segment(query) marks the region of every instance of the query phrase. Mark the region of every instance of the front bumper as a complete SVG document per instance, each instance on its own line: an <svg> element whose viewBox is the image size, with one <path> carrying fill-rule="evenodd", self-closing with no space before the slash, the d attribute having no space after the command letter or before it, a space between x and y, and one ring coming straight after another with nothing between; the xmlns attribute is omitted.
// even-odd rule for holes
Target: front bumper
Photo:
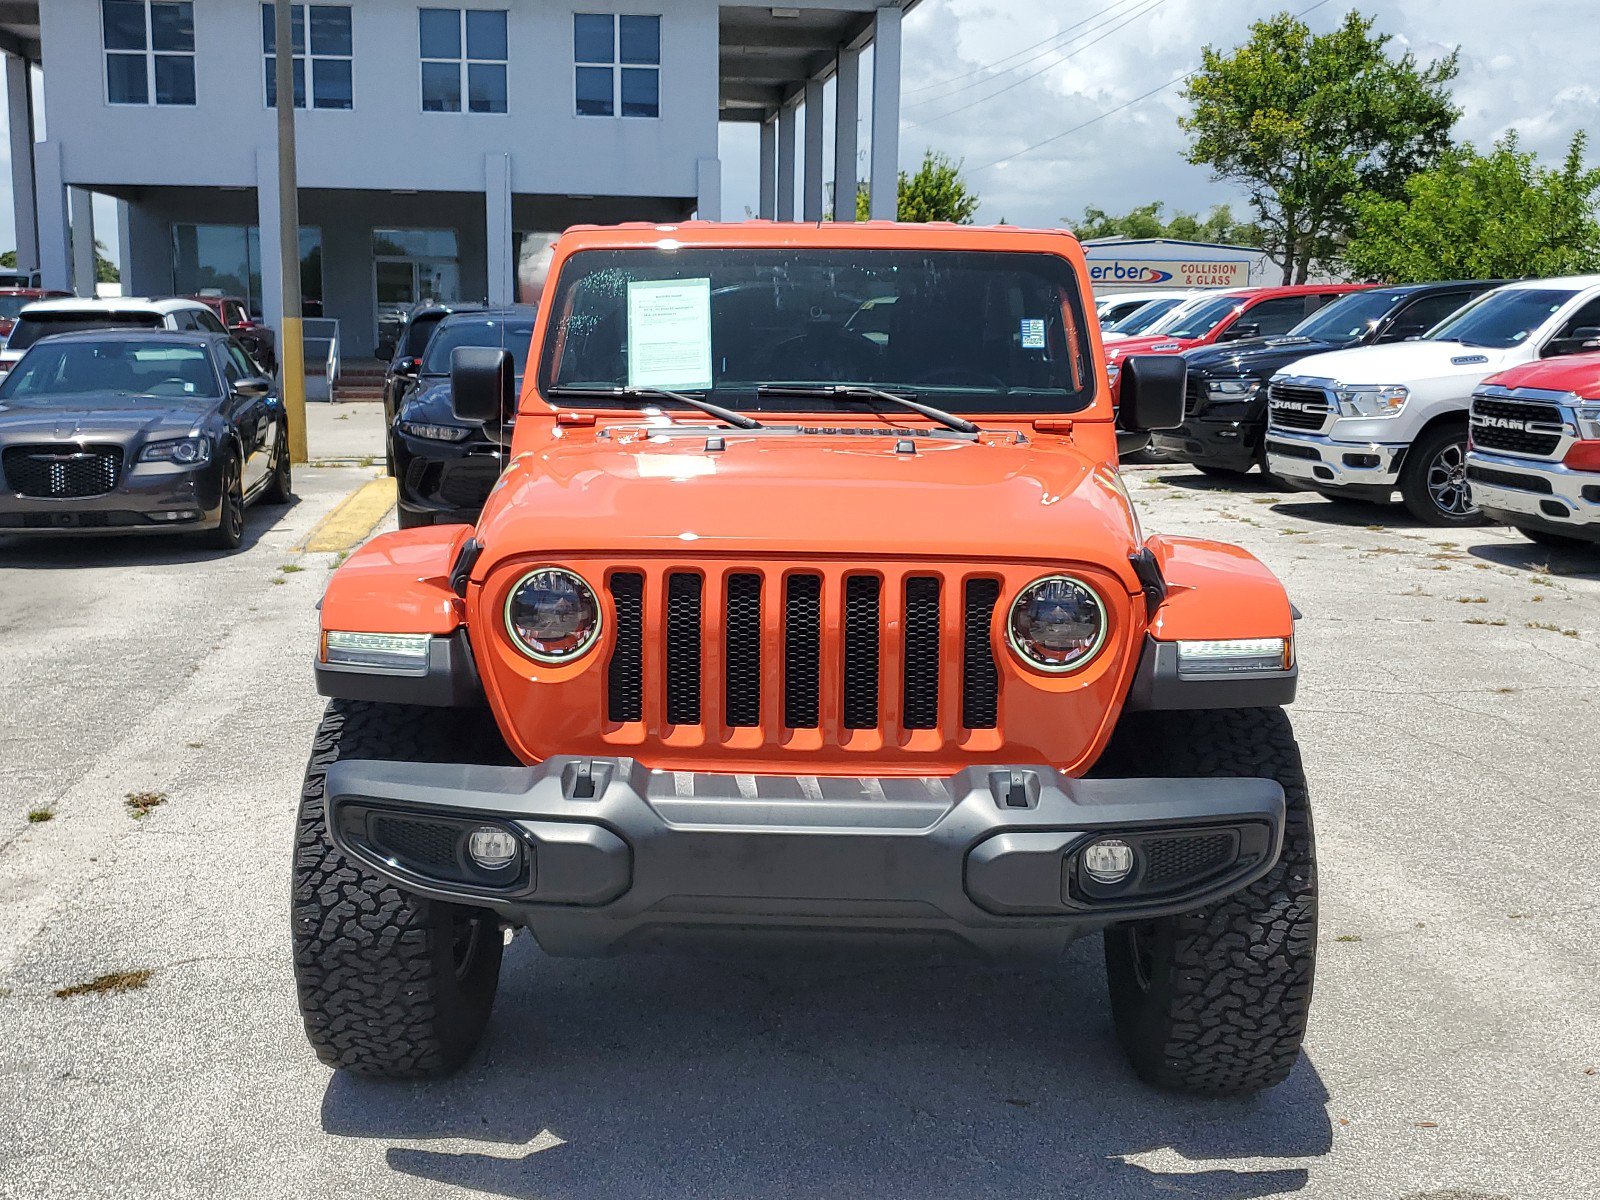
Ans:
<svg viewBox="0 0 1600 1200"><path fill-rule="evenodd" d="M398 481L398 503L406 509L433 516L436 522L474 522L505 465L504 449L478 434L459 444L413 437L396 429L394 436L395 475Z"/></svg>
<svg viewBox="0 0 1600 1200"><path fill-rule="evenodd" d="M49 498L22 496L0 484L0 534L97 535L147 533L154 534L211 529L219 523L221 508L220 480L215 465L188 467L141 463L126 472L113 490L97 496L74 498Z"/></svg>
<svg viewBox="0 0 1600 1200"><path fill-rule="evenodd" d="M1119 922L1193 910L1250 883L1271 868L1281 849L1284 791L1269 779L1072 779L1044 766L972 767L950 777L902 778L725 775L651 770L630 759L557 757L530 768L347 760L329 766L326 787L329 829L339 848L403 889L493 910L512 923L529 927L547 953L584 955L684 941L861 937L965 946L996 954L1053 954L1079 935ZM1129 879L1111 887L1089 879L1078 858L1085 846L1108 835L1133 845L1136 865ZM464 849L469 831L486 823L511 831L520 848L515 866L497 874L476 867Z"/></svg>
<svg viewBox="0 0 1600 1200"><path fill-rule="evenodd" d="M1173 458L1204 466L1215 466L1246 471L1262 460L1262 441L1265 424L1263 417L1237 419L1215 418L1190 415L1180 427L1153 435L1154 448Z"/></svg>
<svg viewBox="0 0 1600 1200"><path fill-rule="evenodd" d="M1558 462L1473 450L1468 453L1467 468L1473 502L1488 518L1511 526L1537 529L1576 538L1600 542L1600 473L1571 470Z"/></svg>
<svg viewBox="0 0 1600 1200"><path fill-rule="evenodd" d="M1397 487L1407 445L1338 441L1325 434L1295 432L1279 427L1269 427L1264 438L1268 470L1291 485L1312 490L1342 490L1374 499L1387 499Z"/></svg>

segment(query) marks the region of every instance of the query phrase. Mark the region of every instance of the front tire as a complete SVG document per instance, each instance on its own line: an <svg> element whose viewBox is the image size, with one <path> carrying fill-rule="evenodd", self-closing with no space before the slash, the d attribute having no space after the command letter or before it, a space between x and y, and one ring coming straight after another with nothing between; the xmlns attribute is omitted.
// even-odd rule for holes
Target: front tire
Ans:
<svg viewBox="0 0 1600 1200"><path fill-rule="evenodd" d="M396 511L397 527L401 529L407 529L429 527L435 523L435 516L431 513L409 509L403 505L397 505Z"/></svg>
<svg viewBox="0 0 1600 1200"><path fill-rule="evenodd" d="M244 522L244 501L241 460L235 448L230 444L224 453L221 465L220 511L218 524L207 536L207 541L213 548L228 551L238 550L242 542Z"/></svg>
<svg viewBox="0 0 1600 1200"><path fill-rule="evenodd" d="M344 856L330 841L325 824L324 793L327 766L344 757L402 761L503 761L504 745L490 745L479 713L474 724L456 710L334 700L317 731L303 789L293 867L292 931L296 984L307 1036L322 1063L359 1075L395 1079L433 1078L453 1073L470 1057L487 1023L498 983L503 941L497 917L487 911L442 903L402 891Z"/></svg>
<svg viewBox="0 0 1600 1200"><path fill-rule="evenodd" d="M1401 497L1406 507L1418 520L1435 527L1466 527L1486 524L1487 520L1472 502L1466 475L1467 434L1464 426L1446 425L1427 432L1414 443L1408 452L1399 482Z"/></svg>
<svg viewBox="0 0 1600 1200"><path fill-rule="evenodd" d="M1116 1034L1137 1073L1148 1083L1170 1090L1209 1096L1243 1095L1272 1087L1288 1077L1301 1049L1313 987L1317 917L1315 848L1304 773L1291 726L1281 708L1133 713L1123 717L1101 770L1126 777L1266 777L1280 782L1286 794L1286 826L1280 859L1263 879L1195 913L1111 927L1104 935L1107 974Z"/></svg>
<svg viewBox="0 0 1600 1200"><path fill-rule="evenodd" d="M271 475L262 496L263 502L276 505L288 504L293 500L292 485L292 467L291 454L287 438L287 430L283 428L280 432L276 457Z"/></svg>

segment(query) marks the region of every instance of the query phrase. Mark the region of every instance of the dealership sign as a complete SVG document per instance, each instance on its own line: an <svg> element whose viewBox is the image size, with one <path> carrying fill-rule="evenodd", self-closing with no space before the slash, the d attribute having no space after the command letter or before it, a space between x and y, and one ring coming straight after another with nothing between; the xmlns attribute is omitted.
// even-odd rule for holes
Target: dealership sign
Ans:
<svg viewBox="0 0 1600 1200"><path fill-rule="evenodd" d="M1217 287L1239 287L1249 285L1250 263L1245 261L1213 261L1090 259L1088 263L1092 283L1128 286Z"/></svg>

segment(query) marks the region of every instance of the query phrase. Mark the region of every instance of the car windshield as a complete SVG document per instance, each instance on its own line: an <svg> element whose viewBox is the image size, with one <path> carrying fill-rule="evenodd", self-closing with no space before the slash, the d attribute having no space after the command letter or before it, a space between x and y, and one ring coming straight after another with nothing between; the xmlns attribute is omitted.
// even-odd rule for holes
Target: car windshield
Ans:
<svg viewBox="0 0 1600 1200"><path fill-rule="evenodd" d="M15 404L43 407L80 404L84 396L95 393L97 402L133 406L154 401L220 397L220 385L205 345L109 337L104 340L76 339L44 342L30 350L0 384L0 405Z"/></svg>
<svg viewBox="0 0 1600 1200"><path fill-rule="evenodd" d="M1130 335L1142 333L1153 327L1158 321L1184 302L1182 298L1168 298L1148 302L1121 319L1106 326L1107 331Z"/></svg>
<svg viewBox="0 0 1600 1200"><path fill-rule="evenodd" d="M1469 346L1508 348L1522 344L1542 325L1578 293L1569 289L1511 288L1487 293L1480 299L1448 317L1424 336L1428 340L1453 341Z"/></svg>
<svg viewBox="0 0 1600 1200"><path fill-rule="evenodd" d="M69 312L28 313L19 319L8 341L8 349L15 351L25 349L46 336L57 334L107 328L159 328L162 323L161 315L153 312L104 311L100 312Z"/></svg>
<svg viewBox="0 0 1600 1200"><path fill-rule="evenodd" d="M1337 345L1351 345L1365 337L1378 322L1407 297L1408 293L1364 290L1337 299L1290 330L1287 336L1321 340Z"/></svg>
<svg viewBox="0 0 1600 1200"><path fill-rule="evenodd" d="M697 392L727 408L781 410L831 407L826 396L758 395L759 384L852 384L911 391L934 407L974 412L1071 411L1090 403L1094 386L1080 289L1070 263L1054 254L943 250L751 248L589 250L574 255L564 266L554 294L540 383L542 390L635 387ZM573 392L564 390L559 402L570 407Z"/></svg>
<svg viewBox="0 0 1600 1200"><path fill-rule="evenodd" d="M1158 335L1178 338L1200 338L1209 334L1244 304L1244 298L1237 296L1221 296L1206 301L1170 322L1163 322L1149 332Z"/></svg>
<svg viewBox="0 0 1600 1200"><path fill-rule="evenodd" d="M422 370L424 374L441 376L449 374L454 350L463 347L495 347L507 349L512 353L519 379L526 360L533 330L533 320L526 318L480 317L454 318L439 325L428 344Z"/></svg>

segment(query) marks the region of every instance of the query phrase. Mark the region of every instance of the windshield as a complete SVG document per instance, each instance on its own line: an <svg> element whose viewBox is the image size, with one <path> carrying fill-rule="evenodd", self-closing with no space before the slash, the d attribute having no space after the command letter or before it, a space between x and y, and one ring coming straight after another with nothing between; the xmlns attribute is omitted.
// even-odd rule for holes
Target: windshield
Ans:
<svg viewBox="0 0 1600 1200"><path fill-rule="evenodd" d="M1409 295L1370 290L1352 293L1329 304L1290 330L1288 336L1323 340L1336 345L1349 345L1357 342L1369 334L1372 328Z"/></svg>
<svg viewBox="0 0 1600 1200"><path fill-rule="evenodd" d="M1244 297L1226 295L1204 301L1191 310L1177 316L1172 320L1159 323L1150 333L1179 338L1198 338L1206 336L1244 304Z"/></svg>
<svg viewBox="0 0 1600 1200"><path fill-rule="evenodd" d="M1160 300L1149 301L1131 313L1107 326L1107 331L1131 335L1141 333L1151 328L1163 317L1184 302L1182 298L1168 298Z"/></svg>
<svg viewBox="0 0 1600 1200"><path fill-rule="evenodd" d="M148 312L56 312L30 313L19 319L8 341L7 348L14 351L27 348L42 338L55 334L107 328L159 328L163 322L160 314Z"/></svg>
<svg viewBox="0 0 1600 1200"><path fill-rule="evenodd" d="M479 347L502 348L511 351L519 379L523 370L533 329L533 320L478 317L452 319L438 326L435 335L428 343L422 371L425 375L449 375L453 353L459 347Z"/></svg>
<svg viewBox="0 0 1600 1200"><path fill-rule="evenodd" d="M0 403L22 403L41 406L81 402L82 397L91 393L115 403L137 404L141 401L220 397L220 385L206 348L200 345L118 338L102 340L47 341L28 352L0 385Z"/></svg>
<svg viewBox="0 0 1600 1200"><path fill-rule="evenodd" d="M1070 263L1052 254L975 251L790 249L765 247L595 250L575 254L561 270L543 354L540 387L652 387L697 392L731 409L789 410L830 406L826 399L756 395L761 383L856 384L914 390L925 402L942 408L979 412L1070 411L1090 403L1094 385L1079 287Z"/></svg>
<svg viewBox="0 0 1600 1200"><path fill-rule="evenodd" d="M1455 341L1464 345L1494 348L1508 348L1522 344L1557 311L1577 295L1575 291L1563 289L1512 288L1491 292L1447 318L1424 336L1427 340Z"/></svg>

